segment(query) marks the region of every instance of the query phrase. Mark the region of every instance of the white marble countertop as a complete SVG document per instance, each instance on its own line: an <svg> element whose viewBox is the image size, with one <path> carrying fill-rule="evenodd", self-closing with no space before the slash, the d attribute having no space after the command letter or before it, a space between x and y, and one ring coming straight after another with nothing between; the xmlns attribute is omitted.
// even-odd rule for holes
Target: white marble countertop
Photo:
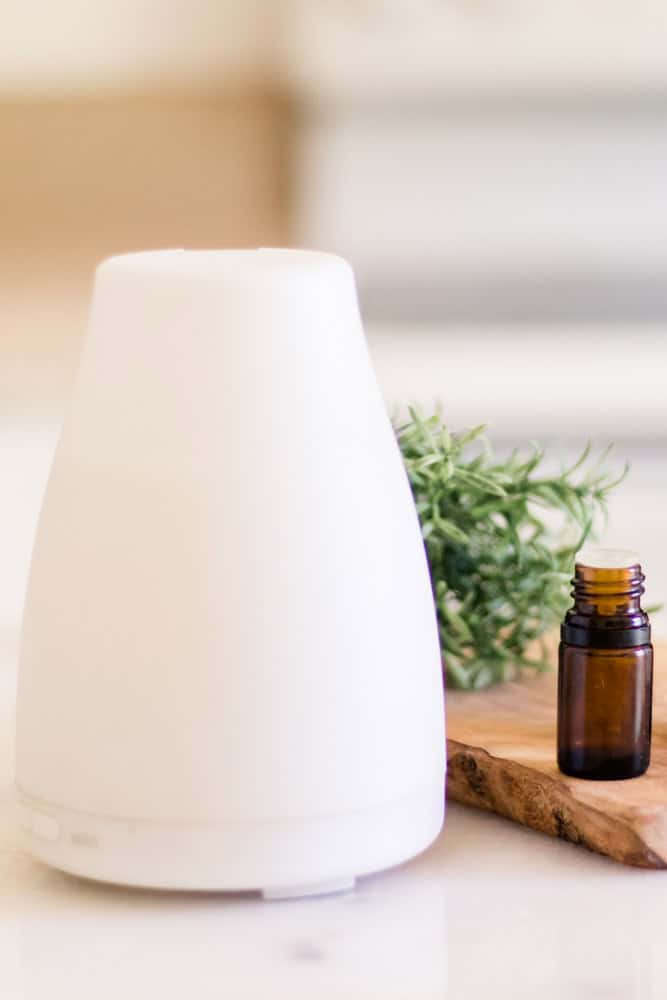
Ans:
<svg viewBox="0 0 667 1000"><path fill-rule="evenodd" d="M270 904L253 897L140 892L88 883L48 869L19 851L12 797L14 704L19 617L34 526L55 434L6 428L0 438L0 656L0 1000L99 1000L142 997L205 1000L216 998L342 998L507 1000L663 1000L667 985L667 873L626 869L580 848L530 832L497 817L450 805L444 833L424 855L395 870L361 880L352 894ZM663 453L652 453L638 460L636 473L611 514L624 528L652 535L654 596L660 598L665 546ZM641 526L635 525L637 509L642 511Z"/></svg>
<svg viewBox="0 0 667 1000"><path fill-rule="evenodd" d="M664 928L667 923L667 873L627 869L571 845L536 834L498 818L451 805L443 834L425 854L398 869L361 880L351 894L270 904L248 895L156 893L109 887L69 877L35 862L18 849L13 803L13 718L17 634L9 628L0 633L0 995L3 1000L116 1000L120 997L198 998L383 998L387 1000L507 998L513 1000L613 1000L664 998L667 969Z"/></svg>

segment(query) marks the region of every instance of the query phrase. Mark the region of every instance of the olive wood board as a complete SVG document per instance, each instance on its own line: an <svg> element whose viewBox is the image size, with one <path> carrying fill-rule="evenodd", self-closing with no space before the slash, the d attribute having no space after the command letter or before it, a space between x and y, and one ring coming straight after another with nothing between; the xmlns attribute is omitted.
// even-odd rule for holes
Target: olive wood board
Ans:
<svg viewBox="0 0 667 1000"><path fill-rule="evenodd" d="M655 869L667 869L667 678L662 678L659 667L661 657L667 656L667 645L655 648L652 751L650 769L642 777L618 781L591 781L567 777L559 772L556 761L556 671L501 684L479 692L447 691L448 757L447 797L455 801L491 811L541 832L558 837L610 857L624 864Z"/></svg>

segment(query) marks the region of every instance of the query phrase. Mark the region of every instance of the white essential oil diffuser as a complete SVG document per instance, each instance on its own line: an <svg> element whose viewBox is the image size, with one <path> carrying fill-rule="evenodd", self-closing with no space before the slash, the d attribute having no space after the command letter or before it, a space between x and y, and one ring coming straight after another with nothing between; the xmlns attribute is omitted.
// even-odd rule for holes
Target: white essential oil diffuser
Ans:
<svg viewBox="0 0 667 1000"><path fill-rule="evenodd" d="M213 890L258 889L270 897L349 887L358 875L394 865L423 850L439 832L443 820L445 753L443 698L438 638L425 556L410 490L367 353L351 269L343 260L326 254L270 249L255 251L166 251L113 257L98 268L90 328L76 390L58 445L38 529L25 614L18 695L17 778L22 827L29 852L57 868L101 880L150 887Z"/></svg>

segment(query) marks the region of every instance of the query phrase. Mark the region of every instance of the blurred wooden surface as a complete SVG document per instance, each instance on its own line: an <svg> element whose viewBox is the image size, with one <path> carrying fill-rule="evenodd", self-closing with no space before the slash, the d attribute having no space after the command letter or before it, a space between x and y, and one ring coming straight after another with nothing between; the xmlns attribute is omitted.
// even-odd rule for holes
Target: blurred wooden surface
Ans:
<svg viewBox="0 0 667 1000"><path fill-rule="evenodd" d="M461 803L492 811L529 827L607 855L625 864L650 868L667 868L667 681L660 671L660 660L667 655L667 645L656 645L652 761L645 776L625 781L585 781L562 776L556 765L556 672L501 685L478 693L447 692L448 752L447 796Z"/></svg>

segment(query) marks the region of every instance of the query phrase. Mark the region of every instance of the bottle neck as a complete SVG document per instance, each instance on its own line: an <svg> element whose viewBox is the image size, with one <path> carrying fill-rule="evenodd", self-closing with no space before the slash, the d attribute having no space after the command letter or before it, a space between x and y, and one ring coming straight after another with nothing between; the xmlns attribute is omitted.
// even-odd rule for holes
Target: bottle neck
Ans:
<svg viewBox="0 0 667 1000"><path fill-rule="evenodd" d="M561 637L565 643L593 648L625 648L650 643L650 629L648 616L641 608L641 597L644 592L644 576L639 565L616 568L589 567L578 563L575 567L572 596L574 600L573 607L567 612L561 631Z"/></svg>
<svg viewBox="0 0 667 1000"><path fill-rule="evenodd" d="M572 595L574 602L574 610L579 615L595 617L621 617L632 616L641 613L640 601L644 591L644 576L639 565L619 568L607 568L589 567L576 564Z"/></svg>

